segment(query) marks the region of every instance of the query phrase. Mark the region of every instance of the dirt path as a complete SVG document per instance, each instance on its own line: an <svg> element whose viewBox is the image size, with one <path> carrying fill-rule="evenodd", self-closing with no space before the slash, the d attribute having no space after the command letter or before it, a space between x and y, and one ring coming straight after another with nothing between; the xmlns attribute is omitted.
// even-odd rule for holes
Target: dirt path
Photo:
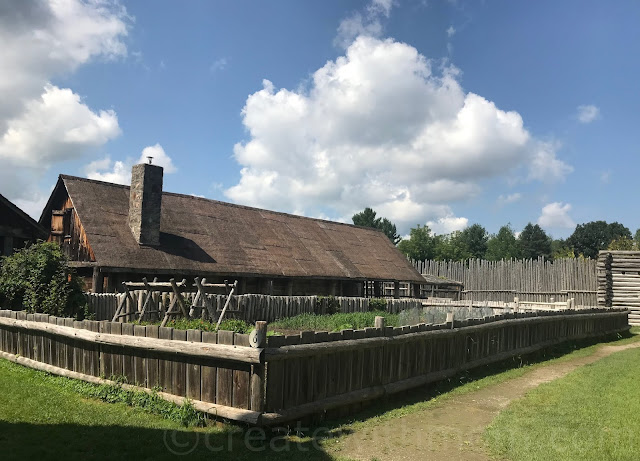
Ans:
<svg viewBox="0 0 640 461"><path fill-rule="evenodd" d="M640 342L619 346L602 346L589 356L552 364L538 368L519 377L447 400L438 406L363 429L345 437L339 445L339 450L336 454L352 459L363 460L453 460L486 461L492 459L485 453L482 434L491 421L513 400L521 397L530 390L542 384L564 376L578 367L592 363L615 352L640 346Z"/></svg>

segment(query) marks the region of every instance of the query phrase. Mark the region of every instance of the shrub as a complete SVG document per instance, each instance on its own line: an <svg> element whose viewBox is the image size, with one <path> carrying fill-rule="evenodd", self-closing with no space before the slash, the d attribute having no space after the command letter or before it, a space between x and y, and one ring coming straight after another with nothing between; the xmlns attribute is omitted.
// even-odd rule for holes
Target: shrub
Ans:
<svg viewBox="0 0 640 461"><path fill-rule="evenodd" d="M43 313L58 316L75 317L82 320L85 315L86 301L83 294L83 282L68 265L68 260L56 243L48 242L39 242L21 250L8 257L2 259L2 266L0 272L0 293L10 309L23 309L30 313Z"/></svg>
<svg viewBox="0 0 640 461"><path fill-rule="evenodd" d="M317 296L317 309L321 309L323 305L326 307L325 313L331 315L340 312L340 304L338 300L333 296ZM316 312L316 314L320 314L322 312Z"/></svg>
<svg viewBox="0 0 640 461"><path fill-rule="evenodd" d="M369 300L369 311L379 310L381 311L385 311L387 306L387 300L383 298L373 298Z"/></svg>

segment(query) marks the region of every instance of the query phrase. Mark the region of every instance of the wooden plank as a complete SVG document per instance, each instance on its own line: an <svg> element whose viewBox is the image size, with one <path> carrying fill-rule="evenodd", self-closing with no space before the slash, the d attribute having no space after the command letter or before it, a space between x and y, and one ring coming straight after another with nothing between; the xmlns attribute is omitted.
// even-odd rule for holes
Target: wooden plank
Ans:
<svg viewBox="0 0 640 461"><path fill-rule="evenodd" d="M233 370L227 367L230 365L217 366L216 402L218 404L228 406L232 406L233 400ZM220 330L218 333L218 344L233 345L235 332L224 330Z"/></svg>
<svg viewBox="0 0 640 461"><path fill-rule="evenodd" d="M146 356L146 363L147 375L146 380L148 388L153 388L160 385L159 372L159 365L158 354L151 353ZM159 338L159 325L147 325L145 331L146 337L155 339Z"/></svg>
<svg viewBox="0 0 640 461"><path fill-rule="evenodd" d="M173 363L168 354L164 353L158 355L158 372L159 386L166 392L173 395L173 370L172 372ZM159 327L158 333L159 339L171 340L173 335L173 328L163 327Z"/></svg>
<svg viewBox="0 0 640 461"><path fill-rule="evenodd" d="M184 357L175 357L172 361L172 368L173 394L180 396L186 396L186 369L187 369ZM187 331L185 330L174 329L172 339L175 341L186 341L187 337Z"/></svg>
<svg viewBox="0 0 640 461"><path fill-rule="evenodd" d="M123 348L121 352L123 363L123 375L125 378L127 383L135 384L136 380L134 361L134 355L133 351L129 348ZM134 325L130 323L122 323L122 336L134 336Z"/></svg>
<svg viewBox="0 0 640 461"><path fill-rule="evenodd" d="M112 356L112 375L120 380L124 377L124 373L123 362L124 364L123 350L122 348L111 348ZM122 335L122 328L123 324L119 322L110 322L110 335Z"/></svg>
<svg viewBox="0 0 640 461"><path fill-rule="evenodd" d="M187 371L186 372L186 394L188 398L196 400L201 400L201 365L203 360L199 358L193 357L186 362ZM202 331L193 329L189 329L187 332L187 341L196 342L202 342Z"/></svg>
<svg viewBox="0 0 640 461"><path fill-rule="evenodd" d="M206 402L216 403L216 386L217 370L211 360L206 360L201 367L201 400ZM204 343L217 344L217 332L206 332L206 331L202 333L202 342Z"/></svg>
<svg viewBox="0 0 640 461"><path fill-rule="evenodd" d="M250 387L251 377L250 372L243 370L235 369L233 372L233 391L232 406L236 408L249 409L250 395ZM249 336L245 334L234 334L234 345L239 346L250 347Z"/></svg>
<svg viewBox="0 0 640 461"><path fill-rule="evenodd" d="M266 366L267 385L266 390L266 411L273 412L277 412L283 409L283 400L284 384L285 380L284 376L285 368L284 362L268 362ZM268 346L274 348L279 347L285 344L285 336L272 336L267 339Z"/></svg>
<svg viewBox="0 0 640 461"><path fill-rule="evenodd" d="M147 384L147 358L146 358L149 354L145 351L139 350L133 351L134 357L134 368L135 384L144 387L149 387ZM146 332L146 327L143 325L134 325L134 336L141 337L147 337Z"/></svg>

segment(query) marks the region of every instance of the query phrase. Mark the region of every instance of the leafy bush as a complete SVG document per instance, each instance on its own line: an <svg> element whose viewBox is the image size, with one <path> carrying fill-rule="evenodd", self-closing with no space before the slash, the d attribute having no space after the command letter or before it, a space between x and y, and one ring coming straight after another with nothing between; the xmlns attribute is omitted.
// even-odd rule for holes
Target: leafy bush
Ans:
<svg viewBox="0 0 640 461"><path fill-rule="evenodd" d="M338 300L333 296L318 296L316 301L318 301L316 305L318 310L322 309L322 305L326 307L326 314L334 314L340 312L340 304ZM315 312L320 315L321 311Z"/></svg>
<svg viewBox="0 0 640 461"><path fill-rule="evenodd" d="M0 271L0 291L6 305L12 309L24 309L30 313L43 313L58 316L75 317L82 320L86 313L86 301L83 295L83 282L68 265L68 260L56 243L48 242L39 242L21 250L8 257L2 259L2 267Z"/></svg>
<svg viewBox="0 0 640 461"><path fill-rule="evenodd" d="M369 310L372 311L374 310L385 311L387 307L387 300L383 298L373 298L369 300Z"/></svg>

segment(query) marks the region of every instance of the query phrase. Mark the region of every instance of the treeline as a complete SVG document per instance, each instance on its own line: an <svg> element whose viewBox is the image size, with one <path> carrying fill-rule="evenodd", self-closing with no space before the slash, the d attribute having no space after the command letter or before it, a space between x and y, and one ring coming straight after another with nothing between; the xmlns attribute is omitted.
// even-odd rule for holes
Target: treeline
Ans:
<svg viewBox="0 0 640 461"><path fill-rule="evenodd" d="M474 224L461 231L457 231L444 235L435 235L428 226L418 225L410 230L409 239L401 239L397 232L396 226L387 219L376 216L376 212L369 207L353 216L354 224L382 230L399 249L411 259L419 261L430 260L464 260L472 258L496 261L503 259L535 259L542 257L549 259L582 257L596 259L599 251L604 249L619 250L640 250L640 229L636 232L634 238L628 228L617 222L594 221L577 225L571 236L566 239L553 239L537 224L528 223L518 234L510 225L503 225L496 234L489 234L481 224Z"/></svg>

